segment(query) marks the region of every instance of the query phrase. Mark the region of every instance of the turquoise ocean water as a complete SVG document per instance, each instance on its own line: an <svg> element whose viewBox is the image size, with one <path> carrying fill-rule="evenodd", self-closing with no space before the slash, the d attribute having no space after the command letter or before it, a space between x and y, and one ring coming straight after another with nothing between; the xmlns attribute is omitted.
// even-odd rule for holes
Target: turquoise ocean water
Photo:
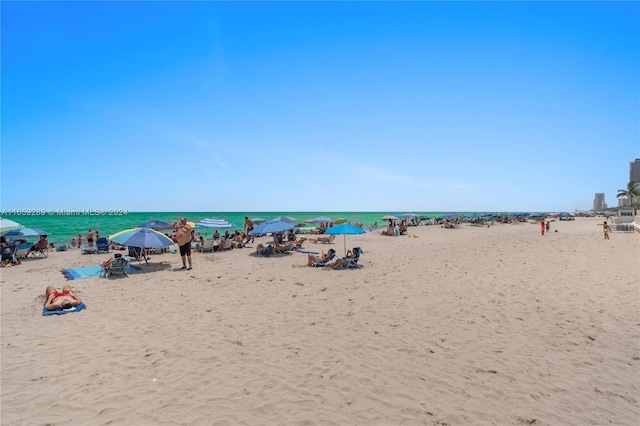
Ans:
<svg viewBox="0 0 640 426"><path fill-rule="evenodd" d="M4 213L1 217L13 220L25 226L40 228L48 232L50 241L55 243L65 241L67 242L81 234L84 239L88 230L99 231L101 236L106 236L122 230L135 227L149 220L155 219L172 223L182 217L186 217L190 221L196 222L209 217L220 217L236 225L236 229L242 231L244 223L244 217L271 219L281 216L293 216L299 222L321 216L327 216L333 219L345 218L352 223L358 223L368 227L377 222L382 225L382 216L394 213L384 212L126 212L122 211L106 212L85 211L73 212L38 212L28 211L17 214ZM437 217L447 212L410 212L422 216ZM197 228L204 235L211 235L211 229ZM464 215L470 212L459 212Z"/></svg>

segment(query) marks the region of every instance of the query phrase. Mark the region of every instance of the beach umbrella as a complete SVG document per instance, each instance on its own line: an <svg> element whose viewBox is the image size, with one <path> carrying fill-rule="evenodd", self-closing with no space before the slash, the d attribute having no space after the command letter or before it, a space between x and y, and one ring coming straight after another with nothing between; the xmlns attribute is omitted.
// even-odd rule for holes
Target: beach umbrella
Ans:
<svg viewBox="0 0 640 426"><path fill-rule="evenodd" d="M149 228L133 228L131 229L123 230L109 236L109 239L123 245L144 248L154 248L170 246L174 244L172 240L165 235L159 232Z"/></svg>
<svg viewBox="0 0 640 426"><path fill-rule="evenodd" d="M289 216L280 216L275 218L274 217L273 221L287 222L288 223L295 222L297 219L293 217Z"/></svg>
<svg viewBox="0 0 640 426"><path fill-rule="evenodd" d="M254 217L256 218L251 218L251 221L255 224L260 224L267 221L266 219L258 217Z"/></svg>
<svg viewBox="0 0 640 426"><path fill-rule="evenodd" d="M30 237L36 237L42 235L48 235L48 232L38 228L23 227L18 229L14 229L3 234L3 236L7 237L11 239Z"/></svg>
<svg viewBox="0 0 640 426"><path fill-rule="evenodd" d="M140 225L137 227L142 228L150 228L156 230L163 229L167 229L172 227L172 224L168 222L156 220L150 220Z"/></svg>
<svg viewBox="0 0 640 426"><path fill-rule="evenodd" d="M276 220L272 220L263 223L254 228L250 233L253 235L263 235L271 233L271 234L276 233L289 231L295 227L292 224Z"/></svg>
<svg viewBox="0 0 640 426"><path fill-rule="evenodd" d="M23 227L24 226L12 220L3 218L0 218L0 234L3 234L9 231Z"/></svg>
<svg viewBox="0 0 640 426"><path fill-rule="evenodd" d="M329 217L325 216L321 216L314 218L312 221L315 223L329 223L333 222L333 219Z"/></svg>
<svg viewBox="0 0 640 426"><path fill-rule="evenodd" d="M391 215L386 215L381 218L383 220L399 220L399 218L395 216Z"/></svg>
<svg viewBox="0 0 640 426"><path fill-rule="evenodd" d="M336 225L341 224L348 222L348 219L346 218L337 218L334 222Z"/></svg>
<svg viewBox="0 0 640 426"><path fill-rule="evenodd" d="M236 225L225 220L220 218L214 217L210 217L212 218L207 218L200 221L195 224L196 227L215 228L232 228L236 227Z"/></svg>
<svg viewBox="0 0 640 426"><path fill-rule="evenodd" d="M337 225L329 228L325 230L325 234L334 235L344 235L344 247L345 257L347 252L346 245L346 235L353 235L364 234L367 232L362 229L353 225L349 224L340 224L342 225Z"/></svg>

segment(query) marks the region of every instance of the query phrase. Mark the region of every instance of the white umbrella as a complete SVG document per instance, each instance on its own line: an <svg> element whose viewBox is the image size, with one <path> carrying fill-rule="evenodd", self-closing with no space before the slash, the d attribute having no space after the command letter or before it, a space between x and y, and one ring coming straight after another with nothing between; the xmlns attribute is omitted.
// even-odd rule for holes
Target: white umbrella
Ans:
<svg viewBox="0 0 640 426"><path fill-rule="evenodd" d="M213 228L234 228L236 225L225 220L217 217L213 217L211 218L207 218L200 221L194 225L198 227Z"/></svg>
<svg viewBox="0 0 640 426"><path fill-rule="evenodd" d="M12 220L3 218L0 218L0 234L3 234L9 231L16 229L22 228L24 226Z"/></svg>

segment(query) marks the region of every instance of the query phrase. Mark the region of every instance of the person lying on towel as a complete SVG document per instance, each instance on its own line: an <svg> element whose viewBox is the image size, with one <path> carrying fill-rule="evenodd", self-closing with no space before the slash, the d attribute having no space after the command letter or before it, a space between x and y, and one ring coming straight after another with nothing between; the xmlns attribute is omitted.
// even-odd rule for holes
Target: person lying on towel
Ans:
<svg viewBox="0 0 640 426"><path fill-rule="evenodd" d="M79 305L83 302L78 296L74 294L69 285L65 285L62 292L58 292L53 286L47 286L45 294L46 298L44 308L50 311L53 311L61 309L69 309Z"/></svg>

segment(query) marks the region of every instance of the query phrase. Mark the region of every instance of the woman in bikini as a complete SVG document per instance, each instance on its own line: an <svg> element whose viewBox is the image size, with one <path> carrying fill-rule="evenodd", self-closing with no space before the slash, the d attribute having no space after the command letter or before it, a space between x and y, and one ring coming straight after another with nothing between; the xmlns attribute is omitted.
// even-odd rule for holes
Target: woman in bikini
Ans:
<svg viewBox="0 0 640 426"><path fill-rule="evenodd" d="M62 292L58 292L53 286L48 286L45 293L46 297L44 308L51 311L61 309L68 309L79 305L83 302L78 296L74 294L69 285L65 285Z"/></svg>

